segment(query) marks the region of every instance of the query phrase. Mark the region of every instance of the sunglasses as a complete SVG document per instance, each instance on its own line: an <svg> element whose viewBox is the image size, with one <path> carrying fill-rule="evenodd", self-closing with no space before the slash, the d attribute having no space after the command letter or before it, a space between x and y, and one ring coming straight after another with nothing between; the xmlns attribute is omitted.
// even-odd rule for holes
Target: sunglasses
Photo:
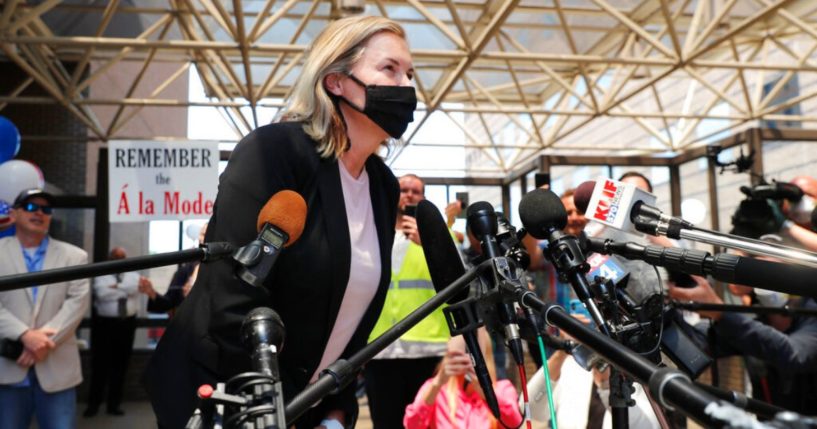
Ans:
<svg viewBox="0 0 817 429"><path fill-rule="evenodd" d="M39 204L31 202L27 202L20 206L24 211L33 213L39 210L41 210L43 214L47 215L51 215L53 211L53 207Z"/></svg>

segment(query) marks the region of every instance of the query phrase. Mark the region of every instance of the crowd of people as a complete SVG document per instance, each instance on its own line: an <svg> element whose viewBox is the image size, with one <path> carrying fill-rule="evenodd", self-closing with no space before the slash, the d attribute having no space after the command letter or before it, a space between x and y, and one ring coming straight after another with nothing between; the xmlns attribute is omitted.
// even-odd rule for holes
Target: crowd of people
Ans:
<svg viewBox="0 0 817 429"><path fill-rule="evenodd" d="M286 323L288 341L277 358L287 401L315 381L332 362L352 356L435 294L413 210L425 197L424 179L412 174L396 178L378 153L407 130L417 104L413 82L414 70L404 30L393 21L376 16L340 19L327 26L311 46L285 108L274 123L256 129L238 144L220 180L215 211L199 240L250 243L257 235L256 217L268 197L285 188L297 191L309 204L301 238L283 252L262 288L250 288L234 275L230 261L182 265L164 294L158 293L151 280L135 271L0 293L0 335L4 351L19 347L19 354L0 359L0 428L27 428L35 415L40 428L74 427L77 387L82 381L76 330L93 301L90 392L85 417L94 417L104 402L108 415L122 415L123 384L133 346L138 304L144 294L149 311L175 313L146 370L146 386L160 427L182 428L197 406L196 390L200 384L216 384L253 367L237 333L245 315L254 307L271 306ZM381 352L365 366L363 381L374 428L472 428L517 427L523 419L519 387L506 377L503 342L481 328L478 335L501 414L493 417L462 337L451 337L443 313L439 309ZM733 313L701 311L700 333L712 356L737 354L761 361L762 369L751 374L753 393L763 400L809 415L817 401L817 319L803 316L753 318ZM588 372L563 350L552 350L530 382L531 418L546 426L552 414L564 428L610 427L609 366L595 366ZM0 239L0 275L39 271L87 263L85 251L48 236L55 198L40 188L23 191L11 207L15 235ZM354 426L358 415L357 385L351 384L308 410L294 427L335 429ZM531 259L532 288L545 299L567 307L577 297L543 256L544 244L527 237L522 241ZM568 215L565 232L675 247L686 245L665 238L629 236L606 228L591 227L576 205L572 189L560 196ZM665 288L671 298L722 304L707 278L693 276L694 286L653 285L652 266L634 264L630 278L646 283L639 289ZM777 232L806 248L817 249L817 236L795 206L783 204ZM629 415L631 428L656 428L662 418L639 385ZM462 246L464 263L482 251L472 234L451 231L452 238ZM768 296L734 284L729 289L751 306ZM809 199L817 198L817 180L801 177L793 181ZM631 171L618 179L652 192L648 177ZM771 301L809 308L817 307L812 298L778 297ZM459 200L445 207L449 228L463 208ZM554 390L554 411L544 398L546 367ZM125 259L125 248L114 247L110 259Z"/></svg>

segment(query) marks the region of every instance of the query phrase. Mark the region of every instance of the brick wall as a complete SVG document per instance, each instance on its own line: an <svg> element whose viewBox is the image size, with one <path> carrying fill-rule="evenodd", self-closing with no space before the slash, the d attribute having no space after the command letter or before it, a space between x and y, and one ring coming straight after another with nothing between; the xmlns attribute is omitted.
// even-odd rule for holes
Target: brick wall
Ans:
<svg viewBox="0 0 817 429"><path fill-rule="evenodd" d="M31 161L40 167L46 180L46 189L56 194L82 195L86 193L86 145L87 127L63 106L56 104L8 104L0 113L10 119L18 128L22 137L21 147L16 159ZM58 210L54 215L51 232L53 236L81 247L85 247L83 231L86 217L90 215L87 210ZM0 61L0 93L8 94L28 76L14 64ZM25 96L50 96L34 82L20 95ZM42 141L32 137L46 135L76 137L77 141ZM66 65L70 73L74 67Z"/></svg>

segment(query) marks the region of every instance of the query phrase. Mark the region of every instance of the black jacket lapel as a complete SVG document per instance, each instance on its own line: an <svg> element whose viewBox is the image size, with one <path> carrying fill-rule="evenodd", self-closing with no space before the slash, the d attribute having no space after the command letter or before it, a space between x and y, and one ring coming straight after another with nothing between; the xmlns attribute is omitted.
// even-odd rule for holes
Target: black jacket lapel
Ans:
<svg viewBox="0 0 817 429"><path fill-rule="evenodd" d="M330 312L325 330L327 336L324 340L324 347L331 332L341 304L348 282L351 259L351 246L338 162L334 161L323 161L318 172L318 186L322 207L322 214L326 231L326 237L330 249L337 249L332 258L328 261L331 274L330 280L332 284L329 310Z"/></svg>

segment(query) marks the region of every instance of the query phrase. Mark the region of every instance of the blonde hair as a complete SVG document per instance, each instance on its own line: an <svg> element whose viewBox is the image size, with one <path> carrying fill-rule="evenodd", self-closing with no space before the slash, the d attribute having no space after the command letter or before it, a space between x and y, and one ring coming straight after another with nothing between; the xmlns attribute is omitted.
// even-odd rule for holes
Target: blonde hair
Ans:
<svg viewBox="0 0 817 429"><path fill-rule="evenodd" d="M327 26L312 43L307 52L301 73L294 84L287 105L280 114L281 121L304 121L303 129L310 137L319 142L318 150L321 157L326 158L333 156L337 158L347 150L349 143L344 120L333 99L324 86L324 78L333 73L347 74L355 63L361 58L368 40L377 33L387 31L405 39L405 30L396 22L387 18L372 16L355 16L338 20Z"/></svg>

